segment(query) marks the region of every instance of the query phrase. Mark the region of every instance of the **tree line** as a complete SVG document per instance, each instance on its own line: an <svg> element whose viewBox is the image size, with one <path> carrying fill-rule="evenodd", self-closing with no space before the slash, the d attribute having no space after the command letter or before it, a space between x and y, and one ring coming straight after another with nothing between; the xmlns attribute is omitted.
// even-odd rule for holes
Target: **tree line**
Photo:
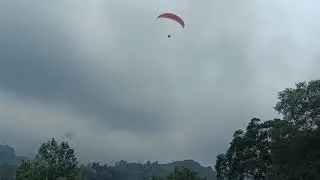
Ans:
<svg viewBox="0 0 320 180"><path fill-rule="evenodd" d="M258 180L315 180L320 179L320 80L313 80L315 81L297 83L295 88L288 88L278 93L278 101L274 108L283 117L262 122L259 118L252 118L245 130L240 129L235 131L231 142L227 151L217 156L215 168L217 175L217 179L240 180L247 178Z"/></svg>
<svg viewBox="0 0 320 180"><path fill-rule="evenodd" d="M129 163L122 160L118 162L113 166L101 165L97 162L89 163L86 165L79 165L76 157L74 151L67 142L59 142L53 138L42 144L38 150L37 154L33 160L26 160L17 166L12 164L2 164L0 167L0 180L80 180L212 180L213 175L208 179L204 177L201 178L200 173L192 169L208 169L203 167L199 164L192 160L183 161L166 164L159 164L157 161L153 162L148 161L146 164L136 163ZM186 166L194 167L191 169L184 166ZM172 169L172 171L168 173L168 169ZM186 164L180 166L175 164Z"/></svg>

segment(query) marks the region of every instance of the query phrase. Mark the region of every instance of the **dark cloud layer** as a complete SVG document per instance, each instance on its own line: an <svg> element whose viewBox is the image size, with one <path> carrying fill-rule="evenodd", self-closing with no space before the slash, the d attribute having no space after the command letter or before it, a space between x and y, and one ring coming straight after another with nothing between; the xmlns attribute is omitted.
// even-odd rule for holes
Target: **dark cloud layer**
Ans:
<svg viewBox="0 0 320 180"><path fill-rule="evenodd" d="M162 124L166 118L161 114L147 107L135 107L124 104L115 99L117 91L119 91L123 88L131 88L129 83L127 87L120 86L110 78L106 78L105 81L109 87L103 87L98 84L104 82L95 82L94 78L91 72L87 71L85 67L81 65L76 61L82 59L76 53L72 44L71 39L47 18L37 18L39 14L34 15L30 15L22 19L18 18L14 19L12 18L2 20L3 27L1 35L2 40L1 45L0 84L4 88L38 99L49 101L65 101L75 106L75 110L81 113L87 113L109 123L110 128L123 128L135 131L153 131L159 128L162 128ZM139 126L144 123L143 127ZM8 17L12 14L8 13Z"/></svg>

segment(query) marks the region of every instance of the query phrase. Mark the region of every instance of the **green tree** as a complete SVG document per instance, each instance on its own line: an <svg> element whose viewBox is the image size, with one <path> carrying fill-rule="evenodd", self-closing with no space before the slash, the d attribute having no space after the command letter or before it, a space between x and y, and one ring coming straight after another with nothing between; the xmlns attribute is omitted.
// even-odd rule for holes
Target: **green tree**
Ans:
<svg viewBox="0 0 320 180"><path fill-rule="evenodd" d="M198 173L187 168L183 166L182 166L175 167L174 171L170 173L167 177L167 180L201 180L201 179Z"/></svg>
<svg viewBox="0 0 320 180"><path fill-rule="evenodd" d="M285 120L275 119L274 120L266 121L264 124L269 127L270 149L272 163L271 166L268 171L268 177L275 180L280 179L278 180L286 179L286 177L288 177L287 171L288 167L287 168L287 163L290 157L289 158L288 154L290 150L290 144L293 140L292 135L294 134L295 130L295 126L290 122Z"/></svg>
<svg viewBox="0 0 320 180"><path fill-rule="evenodd" d="M320 80L314 80L316 81L311 81L307 83L303 82L296 84L296 88L288 88L278 93L278 98L279 100L274 109L283 115L284 120L294 123L300 130L305 129L313 129L319 125L320 115Z"/></svg>
<svg viewBox="0 0 320 180"><path fill-rule="evenodd" d="M174 169L174 171L169 173L166 177L167 178L160 177L162 176L152 175L150 179L153 180L187 180L206 180L206 178L200 178L200 177L199 173L183 166L176 166Z"/></svg>
<svg viewBox="0 0 320 180"><path fill-rule="evenodd" d="M243 179L246 177L250 177L259 180L263 179L267 176L267 172L271 166L271 160L269 136L269 126L263 123L260 123L260 119L254 117L249 123L246 129L246 131L240 130L235 131L232 142L231 141L230 146L225 154L221 154L217 156L215 168L217 173L217 178L220 179L228 178L229 179Z"/></svg>
<svg viewBox="0 0 320 180"><path fill-rule="evenodd" d="M250 176L257 180L264 179L267 171L271 165L271 156L269 151L270 147L270 144L268 140L269 136L268 132L268 128L262 123L260 123L260 119L256 118L252 118L250 122L247 127L246 132L243 138L243 143L244 145L242 161L243 161L242 165L246 176Z"/></svg>
<svg viewBox="0 0 320 180"><path fill-rule="evenodd" d="M217 180L224 180L226 177L228 165L227 163L227 159L225 154L219 154L217 157L216 161L215 168L217 175L216 174Z"/></svg>
<svg viewBox="0 0 320 180"><path fill-rule="evenodd" d="M32 161L28 160L28 161L21 162L23 163L18 167L16 174L16 180L33 180L31 179L37 180L46 179L46 177L43 172L43 167L42 169L38 161Z"/></svg>
<svg viewBox="0 0 320 180"><path fill-rule="evenodd" d="M77 160L74 154L74 150L71 148L67 142L57 143L55 139L52 139L47 142L42 144L38 151L38 153L33 161L27 161L22 163L19 167L16 176L17 180L24 180L28 179L37 180L52 180L63 179L74 180L79 179L79 170Z"/></svg>
<svg viewBox="0 0 320 180"><path fill-rule="evenodd" d="M225 172L226 172L225 176L230 179L240 179L240 180L244 178L244 170L242 164L244 146L243 142L244 132L243 130L237 130L233 135L233 139L231 143L230 142L230 146L226 153L227 163L228 166L226 167Z"/></svg>
<svg viewBox="0 0 320 180"><path fill-rule="evenodd" d="M320 179L320 127L319 129L320 121L320 80L315 80L317 81L303 82L296 84L296 88L288 88L283 91L279 92L278 97L279 101L276 105L275 110L282 114L285 121L278 124L278 127L275 127L272 135L273 141L272 156L278 158L273 158L274 163L273 165L273 169L280 178L286 177L292 179ZM279 163L278 157L281 161Z"/></svg>
<svg viewBox="0 0 320 180"><path fill-rule="evenodd" d="M320 80L297 83L295 88L288 88L278 93L279 100L274 109L283 115L283 120L277 119L272 120L261 123L259 119L253 118L247 126L246 132L239 130L235 132L234 137L229 148L225 154L221 154L217 157L216 164L217 177L221 179L225 178L230 179L243 179L246 175L255 179L290 180L311 180L320 179L320 85Z"/></svg>

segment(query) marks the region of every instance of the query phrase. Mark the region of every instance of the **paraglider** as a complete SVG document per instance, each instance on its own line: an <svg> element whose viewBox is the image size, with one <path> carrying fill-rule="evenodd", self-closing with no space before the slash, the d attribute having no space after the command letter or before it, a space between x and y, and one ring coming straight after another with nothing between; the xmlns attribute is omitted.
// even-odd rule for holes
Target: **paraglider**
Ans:
<svg viewBox="0 0 320 180"><path fill-rule="evenodd" d="M177 15L173 13L164 13L160 14L157 18L157 20L161 18L166 18L174 21L180 24L182 27L183 28L185 27L185 23L183 19ZM172 36L169 34L168 37L169 38Z"/></svg>

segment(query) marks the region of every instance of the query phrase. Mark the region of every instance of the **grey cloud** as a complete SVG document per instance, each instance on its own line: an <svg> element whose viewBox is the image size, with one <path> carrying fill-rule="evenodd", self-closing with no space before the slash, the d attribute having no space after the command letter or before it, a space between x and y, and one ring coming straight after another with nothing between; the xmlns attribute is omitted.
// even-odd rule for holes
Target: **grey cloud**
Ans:
<svg viewBox="0 0 320 180"><path fill-rule="evenodd" d="M47 2L31 1L23 6L16 1L4 2L0 9L4 14L0 19L0 87L7 90L32 99L36 102L42 101L48 109L56 102L65 104L67 110L77 117L81 117L94 124L94 129L86 129L86 133L109 132L102 135L90 136L77 132L76 138L90 140L90 138L108 139L109 146L102 146L95 155L101 157L109 147L108 151L113 157L135 160L156 157L162 160L173 158L196 158L205 163L213 163L216 154L224 150L234 130L245 126L252 116L257 116L264 120L271 119L276 115L272 108L276 100L276 92L283 88L292 86L295 81L318 77L319 68L316 59L319 43L315 40L320 34L312 30L320 27L312 18L317 16L318 4L312 6L296 3L289 5L285 3L254 1L247 2L227 1L188 1L184 2L168 1L156 1L126 2L118 0L66 1L65 2ZM186 19L186 29L162 21L156 23L155 18L159 12L174 10ZM80 142L76 145L88 158L91 148L85 147ZM173 38L168 40L165 34L173 32ZM99 142L93 141L89 145L99 147ZM114 131L126 132L120 135ZM301 21L302 13L306 19ZM123 149L129 149L131 154ZM143 147L149 151L145 153ZM302 6L310 11L303 10ZM310 71L313 66L314 72Z"/></svg>
<svg viewBox="0 0 320 180"><path fill-rule="evenodd" d="M151 108L145 107L140 107L137 105L129 106L128 102L120 102L116 93L124 88L128 89L133 88L134 84L127 84L126 87L116 82L112 78L108 77L97 83L90 71L78 63L81 59L75 52L71 45L70 38L66 36L66 33L61 32L59 28L45 16L40 19L36 18L36 14L26 18L6 19L2 21L3 26L1 36L2 41L1 43L0 82L1 86L7 89L21 93L32 97L49 101L65 101L75 106L77 111L89 114L97 118L102 122L109 122L104 127L130 129L136 131L154 131L158 128L162 128L162 123L165 123L166 117ZM99 84L106 82L108 87ZM126 82L135 81L135 78ZM10 17L10 12L6 15Z"/></svg>

